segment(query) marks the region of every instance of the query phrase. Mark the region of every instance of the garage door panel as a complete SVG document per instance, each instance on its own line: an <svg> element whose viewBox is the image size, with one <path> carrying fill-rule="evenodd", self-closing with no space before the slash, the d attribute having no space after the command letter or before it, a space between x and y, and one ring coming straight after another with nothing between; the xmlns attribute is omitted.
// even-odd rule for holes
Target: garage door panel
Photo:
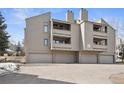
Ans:
<svg viewBox="0 0 124 93"><path fill-rule="evenodd" d="M113 63L113 56L106 56L103 55L99 56L99 63L107 64L108 63Z"/></svg>
<svg viewBox="0 0 124 93"><path fill-rule="evenodd" d="M44 62L42 63L47 62L51 62L52 58L53 57L49 54L30 54L29 57L29 62Z"/></svg>
<svg viewBox="0 0 124 93"><path fill-rule="evenodd" d="M75 60L75 55L73 54L67 54L61 53L58 53L54 54L54 62L57 63L73 63Z"/></svg>
<svg viewBox="0 0 124 93"><path fill-rule="evenodd" d="M95 55L81 55L79 59L80 61L80 63L92 64L96 64L97 62L97 56Z"/></svg>

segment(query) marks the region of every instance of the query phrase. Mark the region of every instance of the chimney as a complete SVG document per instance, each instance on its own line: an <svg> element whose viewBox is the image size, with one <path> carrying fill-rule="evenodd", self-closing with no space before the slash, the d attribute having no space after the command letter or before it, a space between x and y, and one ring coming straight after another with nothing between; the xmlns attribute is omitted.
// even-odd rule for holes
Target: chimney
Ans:
<svg viewBox="0 0 124 93"><path fill-rule="evenodd" d="M68 10L66 14L66 21L72 23L74 23L74 13L73 12Z"/></svg>
<svg viewBox="0 0 124 93"><path fill-rule="evenodd" d="M80 20L88 21L88 11L85 9L81 8L80 13Z"/></svg>

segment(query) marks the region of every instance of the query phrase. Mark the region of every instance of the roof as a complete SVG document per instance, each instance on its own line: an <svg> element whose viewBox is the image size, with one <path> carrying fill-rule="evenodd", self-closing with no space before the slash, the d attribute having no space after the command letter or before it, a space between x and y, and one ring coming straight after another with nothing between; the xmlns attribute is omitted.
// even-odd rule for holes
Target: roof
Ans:
<svg viewBox="0 0 124 93"><path fill-rule="evenodd" d="M98 21L94 22L90 21L86 21L85 19L85 21L81 21L80 24L84 22L89 22L95 24L97 24L102 25L100 24L104 25L104 24L109 26L110 27L115 31L117 30L115 29L103 19L102 18Z"/></svg>
<svg viewBox="0 0 124 93"><path fill-rule="evenodd" d="M77 22L74 22L74 23L63 20L55 19L52 18L51 21L63 23L68 24L75 24Z"/></svg>
<svg viewBox="0 0 124 93"><path fill-rule="evenodd" d="M116 31L117 30L113 27L102 18L100 19L101 23L105 23L106 24L114 30Z"/></svg>
<svg viewBox="0 0 124 93"><path fill-rule="evenodd" d="M45 13L34 16L29 17L24 20L26 20L32 18L37 17L48 14L51 14L51 12L47 12Z"/></svg>

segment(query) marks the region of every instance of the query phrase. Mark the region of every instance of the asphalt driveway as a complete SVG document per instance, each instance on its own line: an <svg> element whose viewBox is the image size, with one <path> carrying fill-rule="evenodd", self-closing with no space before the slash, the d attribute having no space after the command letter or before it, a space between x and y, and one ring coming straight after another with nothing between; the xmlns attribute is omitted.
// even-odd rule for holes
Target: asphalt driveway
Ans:
<svg viewBox="0 0 124 93"><path fill-rule="evenodd" d="M21 66L21 70L17 73L5 75L0 77L0 83L3 84L103 84L120 83L124 83L124 65L114 64L26 64L28 65Z"/></svg>

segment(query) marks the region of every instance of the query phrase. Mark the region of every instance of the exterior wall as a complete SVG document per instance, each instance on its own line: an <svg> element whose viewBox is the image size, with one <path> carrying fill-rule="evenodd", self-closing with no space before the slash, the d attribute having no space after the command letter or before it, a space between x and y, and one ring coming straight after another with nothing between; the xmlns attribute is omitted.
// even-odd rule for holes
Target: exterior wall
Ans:
<svg viewBox="0 0 124 93"><path fill-rule="evenodd" d="M84 50L93 50L93 42L92 44L93 38L93 30L92 32L93 25L90 23L85 22L80 25L81 27L81 34L82 40L80 40L84 43L83 44L81 49Z"/></svg>
<svg viewBox="0 0 124 93"><path fill-rule="evenodd" d="M73 24L71 25L72 37L71 41L72 43L72 50L75 51L79 51L79 46L80 40L79 42L80 33L79 35L80 29L78 24Z"/></svg>
<svg viewBox="0 0 124 93"><path fill-rule="evenodd" d="M112 27L108 25L107 27L108 27L107 37L108 39L107 51L103 52L102 52L98 55L101 57L101 61L98 62L103 63L114 63L115 61L115 52L116 46L115 48L116 40L115 31ZM104 22L103 24L105 24Z"/></svg>
<svg viewBox="0 0 124 93"><path fill-rule="evenodd" d="M110 44L109 44L106 46L98 45L94 45L93 42L93 38L97 38L108 39L109 40L108 43L110 40L110 38L115 39L111 36L108 35L111 35L109 33L99 32L93 31L93 24L95 23L86 21L82 23L81 23L80 27L81 25L81 34L82 40L81 41L83 44L81 50L90 51L101 51L102 52L110 50L111 49L107 47L109 46L110 48ZM112 43L114 44L116 42L113 41ZM112 34L115 32L112 30L113 33L110 33ZM95 24L97 24L96 22Z"/></svg>
<svg viewBox="0 0 124 93"><path fill-rule="evenodd" d="M115 37L116 39L115 34L115 32L112 28L108 26L108 38L107 36L108 40L108 46L107 44L108 48L107 46L107 51L100 54L107 54L114 55L115 53L115 42L116 44Z"/></svg>
<svg viewBox="0 0 124 93"><path fill-rule="evenodd" d="M84 54L80 55L80 54L79 52L80 57L79 55L79 62L82 63L95 63L95 57L96 55L98 60L96 61L99 63L114 63L115 47L115 30L107 24L106 23L102 23L100 24L107 25L108 32L106 33L97 32L93 31L93 23L91 22L86 22L88 21L84 22L80 25L81 27L81 35L80 40L82 45L79 46L81 46L80 50L89 52L86 55L83 51L82 53ZM93 37L101 38L106 39L107 39L107 46L93 45ZM93 52L94 50L94 54L90 55L92 54L90 54L92 50ZM97 56L95 53L95 52L97 52ZM94 49L94 48L98 48L98 49ZM99 49L100 47L102 49ZM94 55L94 59L93 57ZM105 58L107 59L104 59Z"/></svg>
<svg viewBox="0 0 124 93"><path fill-rule="evenodd" d="M33 54L39 53L40 50L40 53L49 52L50 52L49 49L49 45L48 47L44 46L44 39L48 39L49 42L50 40L50 33L49 35L50 30L50 26L49 23L50 25L49 21L51 17L50 13L46 13L41 15L40 15L29 18L26 19L26 27L25 38L26 36L25 40L25 44L26 50L25 48L26 52L26 60L27 62L31 60L29 60L30 58L30 53L35 53ZM44 25L47 24L48 24L49 28L49 31L47 32L42 31L44 30Z"/></svg>

